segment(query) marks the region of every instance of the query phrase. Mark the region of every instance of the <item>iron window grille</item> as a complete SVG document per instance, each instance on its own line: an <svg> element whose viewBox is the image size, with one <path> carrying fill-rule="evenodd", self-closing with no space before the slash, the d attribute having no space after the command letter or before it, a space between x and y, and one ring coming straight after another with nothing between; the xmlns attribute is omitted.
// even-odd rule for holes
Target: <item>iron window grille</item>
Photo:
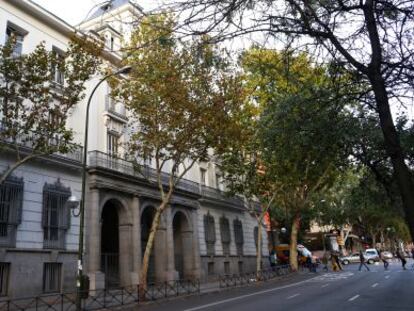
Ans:
<svg viewBox="0 0 414 311"><path fill-rule="evenodd" d="M223 216L223 217L220 218L220 227L221 239L223 251L223 255L225 256L229 256L230 254L230 245L231 241L230 230L229 220Z"/></svg>
<svg viewBox="0 0 414 311"><path fill-rule="evenodd" d="M213 216L208 213L208 214L204 216L204 221L205 239L207 250L207 256L214 256L215 254L215 244L216 240L215 227L215 221Z"/></svg>
<svg viewBox="0 0 414 311"><path fill-rule="evenodd" d="M15 247L17 226L21 223L21 219L23 199L23 187L24 185L23 178L18 178L11 176L6 179L4 183L0 185L0 246L7 247Z"/></svg>
<svg viewBox="0 0 414 311"><path fill-rule="evenodd" d="M0 262L0 297L7 296L8 292L9 270L10 272L10 263Z"/></svg>
<svg viewBox="0 0 414 311"><path fill-rule="evenodd" d="M237 255L242 256L243 254L243 247L244 243L243 228L242 223L239 219L235 219L233 222L233 228L234 232Z"/></svg>
<svg viewBox="0 0 414 311"><path fill-rule="evenodd" d="M46 293L53 293L60 292L61 290L62 268L62 264L60 263L44 263L43 280L43 292Z"/></svg>
<svg viewBox="0 0 414 311"><path fill-rule="evenodd" d="M66 203L71 194L70 188L63 187L59 180L54 184L50 184L46 183L43 190L43 211L42 218L44 233L44 248L53 249L65 249L66 232L69 228L70 224L70 211Z"/></svg>

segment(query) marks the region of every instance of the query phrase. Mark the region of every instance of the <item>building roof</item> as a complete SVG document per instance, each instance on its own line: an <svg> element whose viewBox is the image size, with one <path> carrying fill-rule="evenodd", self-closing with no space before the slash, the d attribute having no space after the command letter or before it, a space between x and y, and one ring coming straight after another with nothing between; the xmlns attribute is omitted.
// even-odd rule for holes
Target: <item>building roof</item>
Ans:
<svg viewBox="0 0 414 311"><path fill-rule="evenodd" d="M88 17L86 21L92 20L101 16L102 16L107 13L115 10L125 5L130 5L137 9L141 11L143 11L142 7L141 7L129 0L109 0L101 3L101 5Z"/></svg>

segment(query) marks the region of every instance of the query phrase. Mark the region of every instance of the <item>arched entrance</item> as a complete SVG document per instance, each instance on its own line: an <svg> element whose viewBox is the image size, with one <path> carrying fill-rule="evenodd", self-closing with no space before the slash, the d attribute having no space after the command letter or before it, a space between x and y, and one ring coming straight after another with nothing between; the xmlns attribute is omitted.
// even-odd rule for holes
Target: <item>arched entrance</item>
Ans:
<svg viewBox="0 0 414 311"><path fill-rule="evenodd" d="M175 269L178 273L178 279L188 279L192 277L193 267L193 261L192 238L192 231L189 224L188 220L185 214L179 211L180 212L175 213L173 220L173 228L174 250L174 255Z"/></svg>
<svg viewBox="0 0 414 311"><path fill-rule="evenodd" d="M154 218L155 208L151 207L146 207L141 216L141 254L143 259L148 240L152 223ZM151 283L155 282L156 275L155 274L155 262L154 245L150 256L147 277L147 283ZM155 245L155 240L154 243Z"/></svg>
<svg viewBox="0 0 414 311"><path fill-rule="evenodd" d="M119 268L119 226L118 207L115 201L110 200L104 205L101 216L101 270L105 275L105 287L116 287L120 285Z"/></svg>

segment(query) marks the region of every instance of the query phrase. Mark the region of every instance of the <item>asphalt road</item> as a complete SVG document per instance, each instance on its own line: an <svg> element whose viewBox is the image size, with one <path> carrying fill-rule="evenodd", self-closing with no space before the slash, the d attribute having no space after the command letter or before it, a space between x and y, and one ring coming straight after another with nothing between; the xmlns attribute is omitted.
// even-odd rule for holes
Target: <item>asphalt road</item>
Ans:
<svg viewBox="0 0 414 311"><path fill-rule="evenodd" d="M207 311L218 310L241 311L281 310L298 311L329 310L364 311L401 310L414 311L414 271L411 267L413 262L409 260L407 266L408 270L403 271L399 262L391 263L388 271L384 271L382 265L369 265L371 271L358 271L358 264L346 266L343 272L319 272L315 274L299 274L288 280L276 281L252 286L229 290L225 290L211 294L178 299L137 307L138 310L158 311L162 310Z"/></svg>

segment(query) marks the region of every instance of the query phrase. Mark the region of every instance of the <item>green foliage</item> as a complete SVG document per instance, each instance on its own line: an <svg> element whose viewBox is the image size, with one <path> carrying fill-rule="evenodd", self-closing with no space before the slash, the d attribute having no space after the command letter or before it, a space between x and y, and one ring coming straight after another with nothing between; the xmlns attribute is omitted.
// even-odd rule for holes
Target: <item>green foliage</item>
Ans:
<svg viewBox="0 0 414 311"><path fill-rule="evenodd" d="M3 148L11 149L16 152L17 159L16 163L40 155L52 154L56 152L65 153L70 150L73 134L71 130L66 128L66 122L71 110L84 98L85 83L96 70L100 62L98 56L100 47L86 39L75 38L70 42L68 50L62 55L46 49L45 43L41 43L29 54L17 56L13 53L15 42L13 36L5 45L0 47L0 97L2 101L0 108L0 115L3 116L1 123L0 139L8 144L2 144ZM64 78L64 84L56 84L53 80L58 70ZM21 155L21 145L30 146L30 154Z"/></svg>
<svg viewBox="0 0 414 311"><path fill-rule="evenodd" d="M210 149L221 149L236 133L236 128L233 122L233 114L237 111L242 93L240 79L215 47L207 44L205 38L189 43L181 43L174 37L173 30L175 23L170 15L158 15L145 18L132 36L130 48L131 52L125 63L134 68L128 80L118 84L114 92L114 96L122 99L133 114L133 122L140 125L131 136L129 148L134 157L145 158L154 157L159 171L168 162L172 163L171 175L175 176L181 164L183 174L197 161L207 160L211 154Z"/></svg>

